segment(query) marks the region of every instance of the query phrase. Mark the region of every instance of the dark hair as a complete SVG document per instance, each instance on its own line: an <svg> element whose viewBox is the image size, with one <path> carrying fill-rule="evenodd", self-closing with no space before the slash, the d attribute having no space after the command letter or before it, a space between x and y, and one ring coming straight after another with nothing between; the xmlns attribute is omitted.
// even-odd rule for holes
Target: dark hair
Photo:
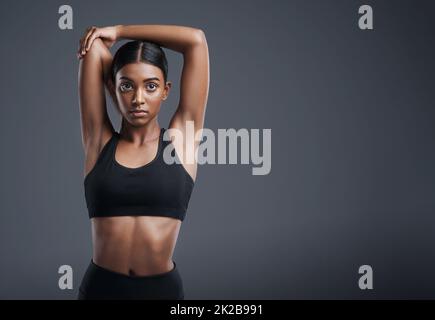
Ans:
<svg viewBox="0 0 435 320"><path fill-rule="evenodd" d="M117 51L114 56L112 61L111 72L111 78L114 84L116 79L116 74L121 68L127 64L131 63L142 62L148 63L160 68L163 71L164 81L166 84L168 72L168 65L165 53L159 45L155 43L148 41L143 41L135 40L126 43L121 46Z"/></svg>

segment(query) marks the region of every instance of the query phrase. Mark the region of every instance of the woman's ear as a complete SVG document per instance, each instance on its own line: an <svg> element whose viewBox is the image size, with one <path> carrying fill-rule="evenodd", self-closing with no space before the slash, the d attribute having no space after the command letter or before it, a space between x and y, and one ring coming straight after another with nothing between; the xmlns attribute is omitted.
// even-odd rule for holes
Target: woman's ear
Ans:
<svg viewBox="0 0 435 320"><path fill-rule="evenodd" d="M172 86L172 83L169 81L167 81L166 84L163 95L163 99L161 100L166 100L169 95L170 90Z"/></svg>

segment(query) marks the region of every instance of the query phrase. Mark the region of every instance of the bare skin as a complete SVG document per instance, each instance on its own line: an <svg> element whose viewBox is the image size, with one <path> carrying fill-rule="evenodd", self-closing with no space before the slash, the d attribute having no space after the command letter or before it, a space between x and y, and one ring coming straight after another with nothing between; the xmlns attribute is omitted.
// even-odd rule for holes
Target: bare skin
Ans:
<svg viewBox="0 0 435 320"><path fill-rule="evenodd" d="M88 29L80 41L78 56L80 60L79 71L79 91L83 146L85 153L84 177L92 170L103 147L109 140L114 130L107 112L104 90L107 89L122 115L121 136L115 152L115 160L124 167L136 168L146 164L153 160L157 152L159 134L161 127L158 122L158 115L162 102L167 99L171 88L171 82L164 82L163 73L160 68L143 62L128 64L117 72L115 83L110 80L109 71L112 60L112 55L109 49L117 40L124 39L145 40L154 41L162 46L183 53L184 63L181 79L180 100L167 129L175 128L183 132L184 137L188 137L185 126L186 121L193 121L195 133L203 128L204 118L209 86L209 63L207 42L202 30L185 27L161 25L135 25ZM167 272L173 268L172 259L182 221L170 217L150 216L121 216L91 218L93 249L93 259L96 264L113 271L131 276L145 276ZM196 154L199 141L176 141L175 136L171 140L178 155L184 150L190 150L189 146L193 145ZM196 179L197 163L189 164L181 158L182 164L194 181ZM136 118L129 112L134 109L148 110L146 117Z"/></svg>

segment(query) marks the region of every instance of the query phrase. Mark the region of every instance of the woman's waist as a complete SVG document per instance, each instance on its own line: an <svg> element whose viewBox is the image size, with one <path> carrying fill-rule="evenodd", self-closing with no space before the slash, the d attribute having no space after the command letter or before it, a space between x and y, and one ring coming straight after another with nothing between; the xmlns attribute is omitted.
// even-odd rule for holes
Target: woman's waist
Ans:
<svg viewBox="0 0 435 320"><path fill-rule="evenodd" d="M95 250L92 256L92 260L95 264L108 270L130 276L142 276L158 274L171 270L173 266L172 262L173 262L172 254L166 254L154 255L156 254L144 255L139 254L137 255L124 253L119 254L112 252L108 252Z"/></svg>
<svg viewBox="0 0 435 320"><path fill-rule="evenodd" d="M138 274L142 275L162 272L167 270L171 265L176 243L171 239L154 239L154 240L139 238L137 235L129 237L121 238L115 236L106 235L102 236L93 236L93 259L96 264L118 272L131 275Z"/></svg>

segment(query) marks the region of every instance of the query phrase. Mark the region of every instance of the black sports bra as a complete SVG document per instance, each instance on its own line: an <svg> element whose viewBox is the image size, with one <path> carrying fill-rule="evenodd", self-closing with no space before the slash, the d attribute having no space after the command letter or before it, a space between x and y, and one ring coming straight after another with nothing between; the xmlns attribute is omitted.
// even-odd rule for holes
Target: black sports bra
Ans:
<svg viewBox="0 0 435 320"><path fill-rule="evenodd" d="M115 158L115 151L119 140L120 134L114 131L112 136L102 149L95 165L87 175L84 180L85 197L88 210L89 218L115 216L164 216L184 220L194 185L194 181L181 163L166 164L163 160L163 149L173 141L166 141L162 138L167 129L161 128L156 156L152 161L140 167L134 168L128 168L118 163ZM173 146L172 147L172 157L179 159Z"/></svg>

